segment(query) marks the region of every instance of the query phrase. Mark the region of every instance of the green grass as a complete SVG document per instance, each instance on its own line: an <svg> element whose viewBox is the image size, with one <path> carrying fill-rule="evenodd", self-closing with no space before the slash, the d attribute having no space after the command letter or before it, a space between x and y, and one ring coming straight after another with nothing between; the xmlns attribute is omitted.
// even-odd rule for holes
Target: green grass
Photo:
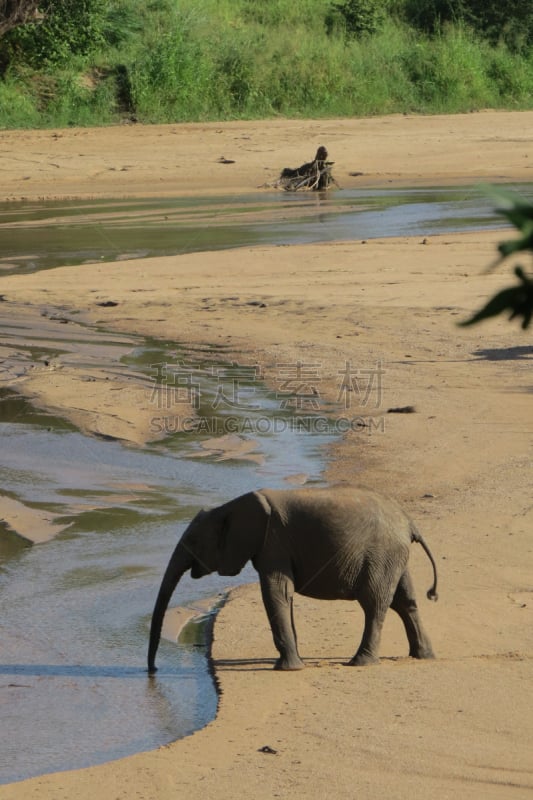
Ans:
<svg viewBox="0 0 533 800"><path fill-rule="evenodd" d="M530 49L514 54L502 44L493 47L460 25L448 26L433 39L388 16L374 34L348 39L341 28L327 32L326 19L333 0L153 0L147 4L134 0L116 0L111 4L105 44L86 54L35 67L14 58L0 80L0 128L13 128L112 124L127 116L147 123L262 118L275 116L308 117L360 116L400 112L440 113L461 112L485 108L525 109L533 107L533 54Z"/></svg>

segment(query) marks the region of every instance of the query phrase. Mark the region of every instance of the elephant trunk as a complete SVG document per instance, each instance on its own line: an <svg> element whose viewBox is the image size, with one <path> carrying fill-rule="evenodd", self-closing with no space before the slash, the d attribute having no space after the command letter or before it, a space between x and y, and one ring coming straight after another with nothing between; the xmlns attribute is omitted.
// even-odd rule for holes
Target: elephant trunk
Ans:
<svg viewBox="0 0 533 800"><path fill-rule="evenodd" d="M148 654L148 671L151 675L156 672L155 659L160 639L164 616L172 595L179 581L185 572L193 566L193 557L187 550L180 541L174 550L163 577L152 616Z"/></svg>

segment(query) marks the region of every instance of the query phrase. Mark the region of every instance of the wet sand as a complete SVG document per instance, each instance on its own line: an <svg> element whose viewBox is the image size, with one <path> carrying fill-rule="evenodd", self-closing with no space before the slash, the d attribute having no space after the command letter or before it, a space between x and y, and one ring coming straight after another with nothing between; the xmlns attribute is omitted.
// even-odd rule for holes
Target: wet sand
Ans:
<svg viewBox="0 0 533 800"><path fill-rule="evenodd" d="M4 326L24 317L38 338L43 309L50 325L97 324L118 335L146 334L191 347L200 343L216 345L241 364L260 364L270 385L279 388L281 364L311 364L321 407L339 418L373 418L373 425L351 430L329 454L327 477L332 484L361 482L392 493L413 514L436 556L440 575L440 601L433 605L424 600L430 577L424 555L414 546L410 559L423 617L438 657L434 662L411 662L399 623L391 614L386 622L379 667L348 669L342 665L355 651L362 621L360 611L349 604L296 599L296 623L307 670L284 675L271 670L275 653L256 585L236 590L216 620L212 655L221 698L217 718L204 730L164 748L101 766L0 787L0 798L158 798L292 797L526 798L533 792L533 703L531 695L533 640L531 461L531 336L502 318L465 330L455 325L510 279L510 266L482 275L505 232L283 247L265 247L54 269L34 275L2 277L0 312ZM282 168L306 161L320 143L327 145L342 187L532 180L533 113L487 113L445 117L400 117L318 122L305 121L0 133L2 197L107 197L256 191ZM52 366L25 362L12 339L1 343L0 357L10 362L0 379L91 433L105 422L105 433L141 446L150 436L149 388L140 381L127 389L110 359L96 375L86 353L58 355ZM366 378L368 391L343 392L345 377ZM387 413L410 405L415 413ZM97 306L107 298L119 305ZM235 164L219 164L221 155Z"/></svg>

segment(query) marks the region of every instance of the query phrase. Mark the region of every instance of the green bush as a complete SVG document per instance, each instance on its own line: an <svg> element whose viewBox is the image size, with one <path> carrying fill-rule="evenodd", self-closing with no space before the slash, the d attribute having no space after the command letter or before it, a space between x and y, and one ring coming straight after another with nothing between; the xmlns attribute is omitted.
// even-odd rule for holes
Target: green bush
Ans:
<svg viewBox="0 0 533 800"><path fill-rule="evenodd" d="M501 41L516 50L524 50L533 44L533 3L529 0L473 0L403 0L398 6L403 17L408 23L418 29L431 34L440 33L447 24L465 23L478 34L494 44Z"/></svg>
<svg viewBox="0 0 533 800"><path fill-rule="evenodd" d="M331 0L275 0L242 0L242 2L234 2L235 12L240 5L242 18L247 23L257 24L271 28L280 28L289 29L294 28L321 31L324 26L324 17L329 7Z"/></svg>
<svg viewBox="0 0 533 800"><path fill-rule="evenodd" d="M528 59L513 56L506 47L500 45L488 51L487 60L487 76L500 98L504 99L508 108L514 104L520 106L523 98L533 89L533 56Z"/></svg>
<svg viewBox="0 0 533 800"><path fill-rule="evenodd" d="M193 24L186 16L176 18L171 26L136 58L131 67L130 75L132 96L135 109L143 120L147 121L205 119L210 113L210 97L213 86L213 74L207 49L201 38L195 36Z"/></svg>
<svg viewBox="0 0 533 800"><path fill-rule="evenodd" d="M462 13L464 21L494 44L500 41L504 42L515 50L527 49L533 42L533 5L531 0L507 0L503 3L499 0L462 0L463 9Z"/></svg>
<svg viewBox="0 0 533 800"><path fill-rule="evenodd" d="M460 0L292 0L64 0L42 0L51 13L42 25L27 25L2 37L0 51L0 96L14 98L0 108L0 126L100 124L119 120L124 114L143 122L172 122L209 119L257 118L275 115L315 117L361 115L410 111L436 112L463 111L484 107L533 108L533 48L506 45L503 35L497 45L478 36L465 16L467 6L489 27L494 24L495 0ZM529 7L514 0L508 5L514 15L506 24L514 24ZM416 24L407 25L408 11ZM532 31L529 26L521 41Z"/></svg>
<svg viewBox="0 0 533 800"><path fill-rule="evenodd" d="M344 30L347 35L357 37L376 33L383 25L386 9L383 0L343 0L334 4L326 16L326 27L329 33L336 29Z"/></svg>
<svg viewBox="0 0 533 800"><path fill-rule="evenodd" d="M113 102L113 93L112 88L107 82L99 80L97 76L80 76L68 72L64 72L57 75L54 94L47 103L43 116L47 124L62 127L88 125L93 118L100 124L112 122Z"/></svg>
<svg viewBox="0 0 533 800"><path fill-rule="evenodd" d="M408 24L416 29L429 34L434 34L441 31L445 23L456 22L462 18L459 12L460 0L404 0L398 7L401 16Z"/></svg>
<svg viewBox="0 0 533 800"><path fill-rule="evenodd" d="M15 28L4 37L4 44L11 52L11 59L38 68L53 64L66 64L73 56L87 55L105 43L104 33L108 12L108 3L104 0L46 0L40 7L44 15L43 20Z"/></svg>
<svg viewBox="0 0 533 800"><path fill-rule="evenodd" d="M24 84L17 80L8 79L0 80L0 128L31 128L39 126L41 121L40 114L33 97Z"/></svg>
<svg viewBox="0 0 533 800"><path fill-rule="evenodd" d="M226 113L233 115L245 112L253 112L253 103L257 95L256 82L256 74L253 50L232 42L221 48L217 53L213 66L216 81L219 107L226 109Z"/></svg>
<svg viewBox="0 0 533 800"><path fill-rule="evenodd" d="M486 58L486 51L478 46L461 28L455 28L437 40L420 42L403 53L402 62L410 83L415 87L419 110L433 109L449 113L463 110L472 110L500 104L498 94L488 77Z"/></svg>

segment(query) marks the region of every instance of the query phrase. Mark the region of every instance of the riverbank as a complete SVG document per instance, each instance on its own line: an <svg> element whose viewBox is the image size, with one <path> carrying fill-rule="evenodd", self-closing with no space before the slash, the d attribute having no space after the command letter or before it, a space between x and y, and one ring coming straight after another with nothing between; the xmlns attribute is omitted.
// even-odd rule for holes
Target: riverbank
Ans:
<svg viewBox="0 0 533 800"><path fill-rule="evenodd" d="M386 622L380 667L348 670L341 665L355 650L362 615L349 605L296 599L296 623L307 670L287 675L271 671L275 652L256 586L236 590L216 621L212 655L221 698L217 720L193 736L159 750L98 767L0 787L0 798L119 798L304 797L370 796L375 797L527 797L533 788L529 747L533 732L529 686L532 677L533 627L530 482L531 342L516 324L500 319L464 331L455 325L509 280L506 270L484 276L502 232L479 234L241 250L61 268L32 275L2 277L0 312L14 322L23 313L60 329L85 321L122 335L140 333L190 346L208 342L242 365L259 364L268 383L280 389L284 365L307 364L306 380L316 388L317 404L337 418L360 421L331 452L326 475L331 483L363 482L394 494L416 518L438 560L442 599L435 606L424 601L430 578L424 558L414 546L411 561L423 617L439 660L411 663L399 623L390 615ZM280 168L307 160L319 144L327 144L340 185L399 185L531 180L533 114L486 114L431 118L401 117L351 121L242 123L81 131L2 133L4 198L246 192L275 177ZM118 399L124 393L110 363L101 381L87 381L87 364L72 354L7 375L7 382L94 434L91 420L106 420L106 436L135 430L135 447L148 440L152 422L147 394ZM80 397L91 413L79 414ZM17 362L15 341L8 356ZM409 406L413 413L389 413Z"/></svg>
<svg viewBox="0 0 533 800"><path fill-rule="evenodd" d="M530 133L533 121L533 111L509 113L488 111L464 115L431 116L401 115L356 119L310 120L268 120L257 122L240 122L43 130L0 131L0 200L83 198L108 198L247 193L276 180L284 166L295 167L313 158L318 146L325 145L334 164L333 173L343 189L358 186L473 184L482 181L533 181L533 159Z"/></svg>

